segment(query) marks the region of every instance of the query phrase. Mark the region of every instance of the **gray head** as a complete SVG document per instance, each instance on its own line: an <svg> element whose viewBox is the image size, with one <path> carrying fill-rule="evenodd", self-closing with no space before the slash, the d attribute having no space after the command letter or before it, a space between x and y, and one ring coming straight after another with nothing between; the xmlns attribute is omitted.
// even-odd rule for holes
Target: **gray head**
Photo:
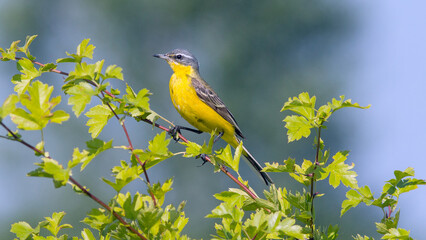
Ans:
<svg viewBox="0 0 426 240"><path fill-rule="evenodd" d="M170 64L171 63L179 64L180 65L191 66L198 71L199 67L198 62L194 55L187 50L183 49L176 49L172 51L165 54L156 54L152 56L159 58L164 59Z"/></svg>

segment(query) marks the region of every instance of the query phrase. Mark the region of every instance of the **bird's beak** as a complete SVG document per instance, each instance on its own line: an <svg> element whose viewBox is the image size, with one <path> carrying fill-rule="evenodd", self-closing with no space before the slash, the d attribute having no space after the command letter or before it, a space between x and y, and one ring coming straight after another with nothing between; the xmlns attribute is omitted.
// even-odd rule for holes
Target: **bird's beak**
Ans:
<svg viewBox="0 0 426 240"><path fill-rule="evenodd" d="M165 54L155 54L152 56L158 58L167 60L170 58Z"/></svg>

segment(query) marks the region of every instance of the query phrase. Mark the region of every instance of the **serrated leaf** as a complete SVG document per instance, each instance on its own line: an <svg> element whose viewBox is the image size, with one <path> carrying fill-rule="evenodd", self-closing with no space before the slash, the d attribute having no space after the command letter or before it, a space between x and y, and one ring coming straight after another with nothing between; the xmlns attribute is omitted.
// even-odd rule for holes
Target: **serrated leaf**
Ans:
<svg viewBox="0 0 426 240"><path fill-rule="evenodd" d="M22 222L19 222L12 224L11 229L10 231L16 235L19 239L23 240L28 238L35 230L26 222L20 221Z"/></svg>
<svg viewBox="0 0 426 240"><path fill-rule="evenodd" d="M20 129L27 130L39 130L43 128L38 121L34 118L28 113L24 110L20 108L18 108L11 114L11 118L14 123L18 125L16 126Z"/></svg>
<svg viewBox="0 0 426 240"><path fill-rule="evenodd" d="M162 133L156 135L153 139L154 140L149 141L149 145L148 148L152 153L159 155L169 155L168 144L169 146L170 140L171 139L166 139L166 132L163 131Z"/></svg>
<svg viewBox="0 0 426 240"><path fill-rule="evenodd" d="M305 117L301 116L291 115L293 116L287 116L284 120L286 123L285 127L288 129L287 134L288 138L288 142L290 142L301 139L303 137L307 138L310 135L311 131L310 129L313 127Z"/></svg>
<svg viewBox="0 0 426 240"><path fill-rule="evenodd" d="M295 159L291 158L286 159L288 160L284 160L284 165L281 165L277 163L273 163L271 164L267 162L267 163L264 164L266 165L263 169L264 172L288 172L293 173L295 170Z"/></svg>
<svg viewBox="0 0 426 240"><path fill-rule="evenodd" d="M87 104L90 103L92 97L96 95L97 91L91 87L93 86L86 82L81 82L69 88L66 91L67 94L71 95L71 96L68 101L68 105L72 105L72 109L77 118L78 117L81 116L80 115L84 110Z"/></svg>
<svg viewBox="0 0 426 240"><path fill-rule="evenodd" d="M354 167L354 163L350 166L344 163L347 158L348 152L337 152L333 157L334 161L324 168L324 174L329 175L329 184L335 188L339 186L341 181L345 186L355 189L359 188L358 187L356 178L357 174L353 171L348 171Z"/></svg>
<svg viewBox="0 0 426 240"><path fill-rule="evenodd" d="M26 58L21 58L17 63L17 68L21 73L22 74L14 75L12 79L12 83L15 84L14 91L17 92L18 96L26 92L27 89L31 81L32 80L40 76L41 72L37 69L34 67L34 63L30 60Z"/></svg>
<svg viewBox="0 0 426 240"><path fill-rule="evenodd" d="M241 154L242 148L242 146L240 142L240 147L239 152L240 150L239 156L235 156L235 159L233 156L231 148L229 144L224 148L217 151L215 157L217 157L221 160L228 166L235 171L238 172L239 168L239 162Z"/></svg>
<svg viewBox="0 0 426 240"><path fill-rule="evenodd" d="M51 94L53 90L53 86L49 86L40 82L41 81L35 81L28 89L28 94L24 94L20 96L21 104L27 108L29 112L27 112L21 108L16 109L11 115L12 121L17 124L19 128L26 130L39 130L45 127L49 122L60 123L69 119L69 115L65 112L63 110L59 110L54 112L52 110L56 105L60 103L62 97L58 96L50 99Z"/></svg>
<svg viewBox="0 0 426 240"><path fill-rule="evenodd" d="M19 100L18 96L13 94L10 94L6 100L5 100L0 108L0 120L4 119L6 117L11 113L15 111L16 107L16 104Z"/></svg>
<svg viewBox="0 0 426 240"><path fill-rule="evenodd" d="M52 63L46 63L48 64L43 64L45 65L41 67L40 70L42 72L49 72L55 69L56 69L57 65Z"/></svg>
<svg viewBox="0 0 426 240"><path fill-rule="evenodd" d="M121 166L115 166L112 170L114 177L115 177L115 181L113 182L107 179L103 178L101 179L105 182L112 187L118 192L120 192L122 188L128 184L129 183L138 178L140 178L138 174L138 166L129 166L125 161L121 161Z"/></svg>
<svg viewBox="0 0 426 240"><path fill-rule="evenodd" d="M5 50L2 50L2 60L4 61L11 60L15 60L16 55L16 51L18 50L17 44L21 41L19 40L12 42L9 48Z"/></svg>
<svg viewBox="0 0 426 240"><path fill-rule="evenodd" d="M86 144L88 149L86 150L81 151L77 148L74 149L73 156L72 160L68 163L68 168L72 168L79 164L80 163L82 163L81 170L81 171L100 153L112 147L112 140L108 141L110 142L105 142L101 140L97 139L93 139L85 143Z"/></svg>
<svg viewBox="0 0 426 240"><path fill-rule="evenodd" d="M288 218L286 218L280 222L276 228L277 231L283 235L293 237L297 239L304 239L308 236L307 235L303 233L303 229L301 226L294 224L296 223L294 219Z"/></svg>
<svg viewBox="0 0 426 240"><path fill-rule="evenodd" d="M129 112L132 116L132 117L136 117L144 115L151 112L149 104L149 96L152 94L146 89L141 89L136 95L133 91L130 86L127 85L126 90L127 94L123 96L123 99L126 104L128 104Z"/></svg>
<svg viewBox="0 0 426 240"><path fill-rule="evenodd" d="M24 46L19 48L19 51L24 52L29 59L34 60L35 60L35 56L34 58L30 53L29 48L30 45L37 36L38 35L34 35L30 36L27 36L26 39L25 44Z"/></svg>
<svg viewBox="0 0 426 240"><path fill-rule="evenodd" d="M78 45L77 50L77 54L78 56L85 57L91 59L93 58L93 52L95 48L95 46L91 44L89 44L90 39L85 39Z"/></svg>
<svg viewBox="0 0 426 240"><path fill-rule="evenodd" d="M307 92L302 92L304 93L300 93L298 97L289 98L287 102L286 102L281 110L282 111L289 110L294 112L303 116L307 119L312 119L315 115L315 109L316 97L314 96L311 98Z"/></svg>
<svg viewBox="0 0 426 240"><path fill-rule="evenodd" d="M361 106L357 103L353 103L352 104L351 99L344 100L345 96L341 94L340 99L340 100L333 98L331 103L329 102L328 104L332 110L334 112L342 108L349 107L353 107L362 109L366 109L370 108L371 105L370 105L363 107Z"/></svg>
<svg viewBox="0 0 426 240"><path fill-rule="evenodd" d="M413 240L411 239L413 238L409 237L410 231L401 228L395 229L397 228L392 228L387 231L389 232L385 234L382 238L383 239L390 239L407 240Z"/></svg>
<svg viewBox="0 0 426 240"><path fill-rule="evenodd" d="M123 77L122 68L117 66L118 65L111 65L107 67L105 74L104 79L113 78L120 79L118 80L123 80Z"/></svg>
<svg viewBox="0 0 426 240"><path fill-rule="evenodd" d="M92 138L96 138L100 133L107 123L107 122L113 115L111 111L108 106L104 105L98 105L93 107L85 114L89 119L86 124L89 128L89 133L91 133Z"/></svg>
<svg viewBox="0 0 426 240"><path fill-rule="evenodd" d="M48 223L44 228L51 232L54 236L57 236L58 233L61 229L66 228L72 228L72 226L68 224L60 225L60 224L62 220L65 215L65 212L54 212L52 215L52 217L47 217L45 218Z"/></svg>
<svg viewBox="0 0 426 240"><path fill-rule="evenodd" d="M68 181L70 175L70 171L69 169L65 169L55 160L48 158L42 158L43 162L40 166L46 173L52 175L53 179L61 184L61 186L65 186ZM59 186L54 186L57 187Z"/></svg>
<svg viewBox="0 0 426 240"><path fill-rule="evenodd" d="M56 110L49 118L52 123L56 123L61 124L63 122L68 120L70 116L69 115L69 114L62 110Z"/></svg>
<svg viewBox="0 0 426 240"><path fill-rule="evenodd" d="M96 240L95 236L93 234L89 229L85 228L84 228L81 233L81 235L83 238L83 240Z"/></svg>

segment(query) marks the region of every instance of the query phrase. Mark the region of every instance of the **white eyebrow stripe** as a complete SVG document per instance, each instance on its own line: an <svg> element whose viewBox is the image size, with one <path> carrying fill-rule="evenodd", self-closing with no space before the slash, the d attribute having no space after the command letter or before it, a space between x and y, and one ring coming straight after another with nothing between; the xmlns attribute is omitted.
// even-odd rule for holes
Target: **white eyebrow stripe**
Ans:
<svg viewBox="0 0 426 240"><path fill-rule="evenodd" d="M177 53L187 58L193 59L193 57L189 55L187 55L183 53Z"/></svg>

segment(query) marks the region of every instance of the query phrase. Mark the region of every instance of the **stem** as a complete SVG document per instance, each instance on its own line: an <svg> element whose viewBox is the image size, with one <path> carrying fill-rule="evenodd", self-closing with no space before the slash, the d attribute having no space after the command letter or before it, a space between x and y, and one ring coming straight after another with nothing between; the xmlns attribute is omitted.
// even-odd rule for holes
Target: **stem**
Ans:
<svg viewBox="0 0 426 240"><path fill-rule="evenodd" d="M112 211L112 210L109 206L94 195L92 194L73 178L70 175L69 179L72 183L82 190L85 194L103 207L110 212L128 229L135 234L139 236L140 239L147 240L144 236L135 229L128 223L117 213ZM51 159L51 157L46 155L46 154L43 150L38 149L25 141L21 139L15 134L1 121L0 120L0 125L7 130L12 137L17 141L36 152L45 157Z"/></svg>
<svg viewBox="0 0 426 240"><path fill-rule="evenodd" d="M314 201L315 195L314 197L315 179L315 171L318 165L319 159L319 155L321 139L321 127L319 127L318 130L317 142L316 151L315 161L311 179L311 186L310 190L311 202L311 214L310 225L312 237L313 239L314 233Z"/></svg>

